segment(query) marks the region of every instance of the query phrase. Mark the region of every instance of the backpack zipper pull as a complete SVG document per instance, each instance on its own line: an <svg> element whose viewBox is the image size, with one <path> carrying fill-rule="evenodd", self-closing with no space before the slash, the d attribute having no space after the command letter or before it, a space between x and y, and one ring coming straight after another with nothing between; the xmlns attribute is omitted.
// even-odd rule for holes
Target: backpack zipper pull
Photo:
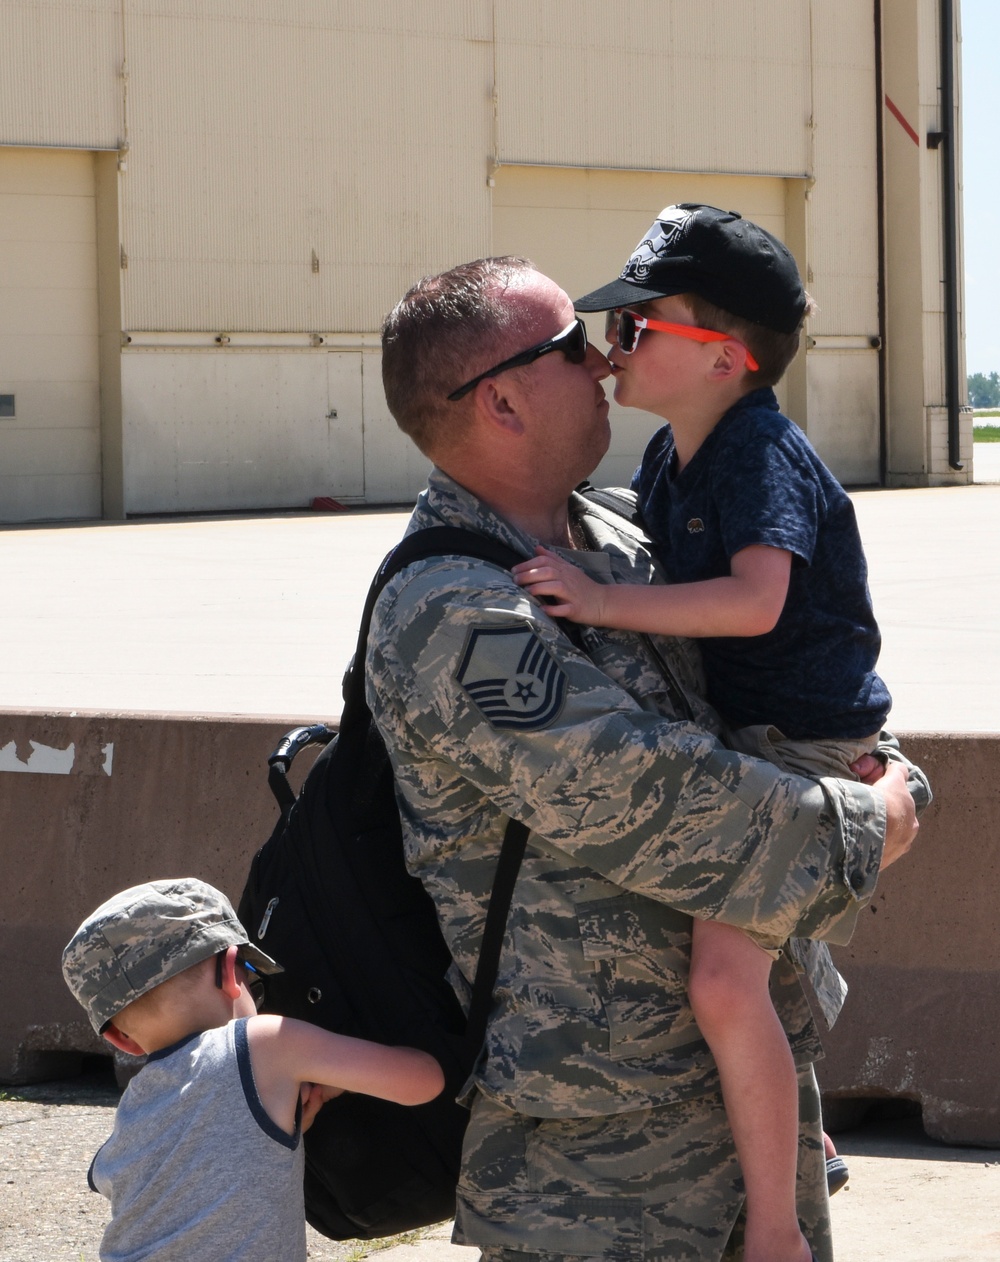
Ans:
<svg viewBox="0 0 1000 1262"><path fill-rule="evenodd" d="M280 899L276 896L271 899L267 905L259 927L257 933L258 940L263 939L267 930L273 913Z"/></svg>

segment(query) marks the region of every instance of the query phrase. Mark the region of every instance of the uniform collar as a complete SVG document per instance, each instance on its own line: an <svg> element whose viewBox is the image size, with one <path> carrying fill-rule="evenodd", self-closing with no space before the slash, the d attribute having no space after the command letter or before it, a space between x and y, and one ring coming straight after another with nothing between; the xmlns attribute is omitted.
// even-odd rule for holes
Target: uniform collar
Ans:
<svg viewBox="0 0 1000 1262"><path fill-rule="evenodd" d="M406 534L423 528L446 525L469 529L501 540L527 557L533 556L537 540L500 515L438 467L434 467L429 474L427 488L419 495ZM613 555L612 570L624 567L629 576L619 581L650 582L651 570L648 540L642 530L626 516L593 501L574 491L569 498L569 510L572 517L584 520L585 528L596 552L610 551ZM630 493L626 492L623 513L627 512Z"/></svg>
<svg viewBox="0 0 1000 1262"><path fill-rule="evenodd" d="M527 557L533 556L537 540L499 514L435 465L429 474L427 487L418 497L414 511L407 528L407 534L422 528L445 525L470 529L500 540Z"/></svg>

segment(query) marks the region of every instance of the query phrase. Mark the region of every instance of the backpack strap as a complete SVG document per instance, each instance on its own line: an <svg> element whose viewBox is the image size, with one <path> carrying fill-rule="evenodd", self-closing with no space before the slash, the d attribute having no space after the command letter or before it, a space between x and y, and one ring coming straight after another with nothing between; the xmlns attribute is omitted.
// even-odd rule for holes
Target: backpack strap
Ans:
<svg viewBox="0 0 1000 1262"><path fill-rule="evenodd" d="M429 527L408 535L385 557L372 583L364 608L355 657L345 683L345 706L341 726L370 714L364 694L364 665L372 615L378 596L393 576L417 561L450 554L473 557L507 569L525 558L514 549L490 537L456 527ZM514 888L530 830L518 820L509 819L497 864L472 991L466 1034L470 1071L478 1056L484 1040ZM581 643L578 629L574 628L572 637L577 645ZM565 630L570 624L561 623Z"/></svg>
<svg viewBox="0 0 1000 1262"><path fill-rule="evenodd" d="M602 488L596 487L586 479L574 489L588 500L627 520L634 525L641 525L637 504L636 494L629 488L606 487Z"/></svg>
<svg viewBox="0 0 1000 1262"><path fill-rule="evenodd" d="M472 557L508 569L526 558L511 547L487 536L457 527L431 527L414 532L407 536L386 555L375 575L364 606L355 655L344 685L344 710L341 722L342 727L354 720L355 715L364 715L368 709L364 694L364 664L373 610L379 595L390 580L408 566L418 561L452 554Z"/></svg>
<svg viewBox="0 0 1000 1262"><path fill-rule="evenodd" d="M510 819L507 825L495 873L470 1001L466 1032L470 1073L484 1043L487 1024L493 1002L493 993L498 973L500 956L516 882L525 851L529 830L521 821Z"/></svg>

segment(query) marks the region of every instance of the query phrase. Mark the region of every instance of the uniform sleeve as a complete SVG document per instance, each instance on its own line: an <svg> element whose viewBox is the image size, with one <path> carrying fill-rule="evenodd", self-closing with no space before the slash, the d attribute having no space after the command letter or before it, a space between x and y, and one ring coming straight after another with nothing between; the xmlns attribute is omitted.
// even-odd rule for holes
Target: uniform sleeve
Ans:
<svg viewBox="0 0 1000 1262"><path fill-rule="evenodd" d="M445 844L460 844L460 817L472 793L619 885L701 918L714 918L763 932L848 939L858 910L873 893L885 828L882 799L864 786L837 781L817 783L780 773L772 765L728 751L706 730L646 711L566 639L553 622L499 570L482 566L444 568L435 563L393 581L377 604L368 662L370 703L395 765L399 788L421 831Z"/></svg>
<svg viewBox="0 0 1000 1262"><path fill-rule="evenodd" d="M753 544L785 549L807 564L811 562L816 542L817 525L823 512L823 492L795 435L767 426L760 428L752 422L734 438L726 435L715 457L712 472L712 495L719 512L723 546L728 557Z"/></svg>
<svg viewBox="0 0 1000 1262"><path fill-rule="evenodd" d="M898 740L890 732L882 731L875 753L886 762L897 762L906 768L907 776L907 788L912 798L918 816L922 815L933 800L933 792L928 778L925 772L910 760L900 748Z"/></svg>

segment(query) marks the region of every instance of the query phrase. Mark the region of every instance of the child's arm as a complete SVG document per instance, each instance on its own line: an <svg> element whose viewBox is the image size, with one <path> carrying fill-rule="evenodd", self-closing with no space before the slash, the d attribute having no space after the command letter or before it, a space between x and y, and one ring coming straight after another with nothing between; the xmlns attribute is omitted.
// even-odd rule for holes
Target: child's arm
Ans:
<svg viewBox="0 0 1000 1262"><path fill-rule="evenodd" d="M548 614L586 624L648 633L694 637L723 636L748 637L764 634L776 625L786 600L791 568L791 552L762 545L752 545L733 555L729 576L692 583L646 587L597 583L566 559L540 546L535 559L518 563L512 570L515 580L533 595L554 597L557 603L546 606Z"/></svg>
<svg viewBox="0 0 1000 1262"><path fill-rule="evenodd" d="M248 1019L247 1032L255 1083L264 1109L276 1124L290 1134L294 1132L295 1111L301 1083L313 1083L335 1089L325 1095L356 1092L407 1105L421 1104L435 1098L443 1089L444 1077L438 1062L427 1053L410 1047L390 1047L326 1031L309 1023L273 1015L259 1015Z"/></svg>

